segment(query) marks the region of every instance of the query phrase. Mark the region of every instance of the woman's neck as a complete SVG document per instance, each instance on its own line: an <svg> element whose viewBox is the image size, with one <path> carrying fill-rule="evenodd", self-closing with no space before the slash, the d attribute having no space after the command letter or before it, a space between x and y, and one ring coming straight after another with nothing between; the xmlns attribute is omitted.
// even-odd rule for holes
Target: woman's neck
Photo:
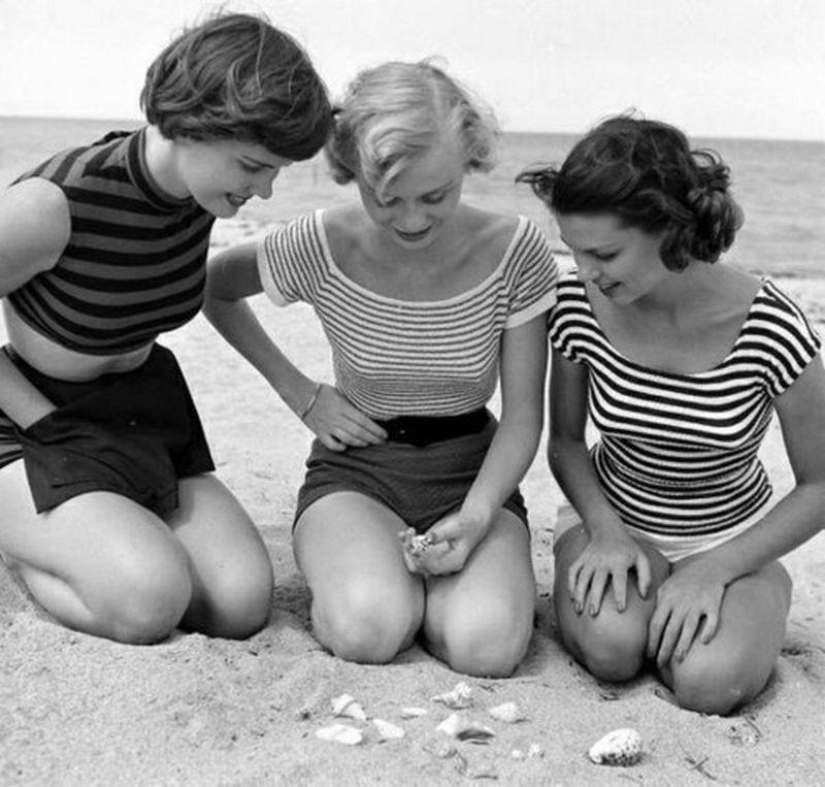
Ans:
<svg viewBox="0 0 825 787"><path fill-rule="evenodd" d="M187 199L190 195L189 191L180 176L177 164L177 150L175 141L164 137L156 126L151 125L146 128L144 156L149 173L157 186L164 192L175 199Z"/></svg>

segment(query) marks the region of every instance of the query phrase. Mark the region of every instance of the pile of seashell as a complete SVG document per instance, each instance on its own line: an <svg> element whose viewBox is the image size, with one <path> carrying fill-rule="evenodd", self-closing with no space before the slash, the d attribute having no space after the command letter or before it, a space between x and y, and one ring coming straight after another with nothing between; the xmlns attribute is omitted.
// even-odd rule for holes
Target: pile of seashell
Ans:
<svg viewBox="0 0 825 787"><path fill-rule="evenodd" d="M495 730L467 713L474 705L471 686L462 681L450 691L432 697L431 701L445 706L453 712L436 727L436 731L456 741L486 745L496 736ZM643 756L641 735L634 729L622 728L614 730L598 740L589 748L588 755L592 763L616 766L631 766L640 762ZM373 726L378 742L402 739L406 734L404 729L384 719L370 718L358 701L349 694L343 694L331 700L332 713L335 717L369 723ZM316 730L318 739L349 745L358 745L364 741L364 732L356 726L339 722ZM508 701L487 709L487 715L500 722L513 725L529 719L516 702ZM544 757L543 749L536 743L531 743L527 750L515 749L510 753L513 759ZM407 720L427 716L427 708L408 706L400 710L401 718ZM445 747L437 746L439 752Z"/></svg>

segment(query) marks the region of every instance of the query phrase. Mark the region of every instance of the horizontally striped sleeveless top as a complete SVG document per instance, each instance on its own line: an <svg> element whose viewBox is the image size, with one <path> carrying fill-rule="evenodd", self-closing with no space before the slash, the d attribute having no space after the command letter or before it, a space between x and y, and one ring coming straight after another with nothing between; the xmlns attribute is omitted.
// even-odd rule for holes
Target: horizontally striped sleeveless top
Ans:
<svg viewBox="0 0 825 787"><path fill-rule="evenodd" d="M144 128L134 133L114 132L93 145L60 153L18 179L40 177L59 185L68 199L71 216L71 238L56 266L34 277L7 297L21 317L34 329L63 346L81 353L107 355L135 350L153 341L158 334L179 327L194 317L201 307L205 280L205 263L213 217L192 199L176 200L161 192L148 173L143 155Z"/></svg>
<svg viewBox="0 0 825 787"><path fill-rule="evenodd" d="M348 278L332 259L323 222L322 211L298 219L266 236L259 248L259 270L264 289L272 301L280 306L301 300L313 305L330 341L337 387L354 405L373 418L385 419L400 415L453 416L486 406L497 385L500 344L503 331L523 324L553 307L558 272L546 239L531 221L521 217L510 244L495 271L485 280L467 292L440 301L410 302L378 295Z"/></svg>
<svg viewBox="0 0 825 787"><path fill-rule="evenodd" d="M767 279L763 282L729 355L717 367L701 373L681 374L650 370L626 358L609 343L592 312L583 283L570 274L560 281L558 303L550 322L550 343L570 361L585 364L589 373L589 413L602 438L591 453L603 492L625 523L645 531L668 536L712 534L726 530L754 514L771 496L770 482L757 453L773 413L772 400L788 389L820 351L821 342L796 304Z"/></svg>

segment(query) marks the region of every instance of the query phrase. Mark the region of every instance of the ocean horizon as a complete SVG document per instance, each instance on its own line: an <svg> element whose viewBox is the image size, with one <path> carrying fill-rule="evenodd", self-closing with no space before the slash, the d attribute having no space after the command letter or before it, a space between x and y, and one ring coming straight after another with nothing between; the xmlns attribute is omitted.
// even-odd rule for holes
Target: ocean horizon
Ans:
<svg viewBox="0 0 825 787"><path fill-rule="evenodd" d="M732 169L733 191L745 214L745 224L724 260L758 274L788 277L825 277L822 253L825 242L825 141L744 138L692 137L694 147L715 149ZM516 175L524 168L537 163L560 163L580 135L574 133L506 131L501 139L499 163L491 173L470 175L466 180L465 199L483 208L530 216L547 233L556 252L565 253L554 224L544 206L532 194L528 187L514 183ZM141 120L81 118L0 116L0 183L7 185L28 169L59 150L91 142L113 129L129 130L143 125ZM329 176L322 154L308 161L296 163L280 174L269 200L251 200L231 222L245 222L252 226L280 223L318 208L358 199L354 187L336 185Z"/></svg>
<svg viewBox="0 0 825 787"><path fill-rule="evenodd" d="M87 127L92 126L100 126L107 129L125 128L137 128L146 122L140 118L94 117L86 117L51 115L29 115L25 114L7 115L0 114L0 123L8 121L14 121L41 123L45 121L55 121L61 123L79 123ZM790 137L763 136L755 135L751 136L705 135L700 134L694 138L705 141L754 142L809 143L816 145L825 145L825 138L805 137L794 138ZM555 136L577 138L581 133L574 130L558 130L554 131L530 129L505 129L504 134L511 136Z"/></svg>

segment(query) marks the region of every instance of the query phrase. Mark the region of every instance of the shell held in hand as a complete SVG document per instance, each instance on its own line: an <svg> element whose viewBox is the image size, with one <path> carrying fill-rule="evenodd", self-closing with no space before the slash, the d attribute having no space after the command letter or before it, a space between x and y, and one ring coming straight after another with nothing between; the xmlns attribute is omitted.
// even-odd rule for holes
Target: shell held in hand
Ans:
<svg viewBox="0 0 825 787"><path fill-rule="evenodd" d="M612 731L593 744L589 750L588 755L591 761L597 764L617 766L630 766L639 762L642 758L642 742L641 737L635 729L627 728L621 728Z"/></svg>

